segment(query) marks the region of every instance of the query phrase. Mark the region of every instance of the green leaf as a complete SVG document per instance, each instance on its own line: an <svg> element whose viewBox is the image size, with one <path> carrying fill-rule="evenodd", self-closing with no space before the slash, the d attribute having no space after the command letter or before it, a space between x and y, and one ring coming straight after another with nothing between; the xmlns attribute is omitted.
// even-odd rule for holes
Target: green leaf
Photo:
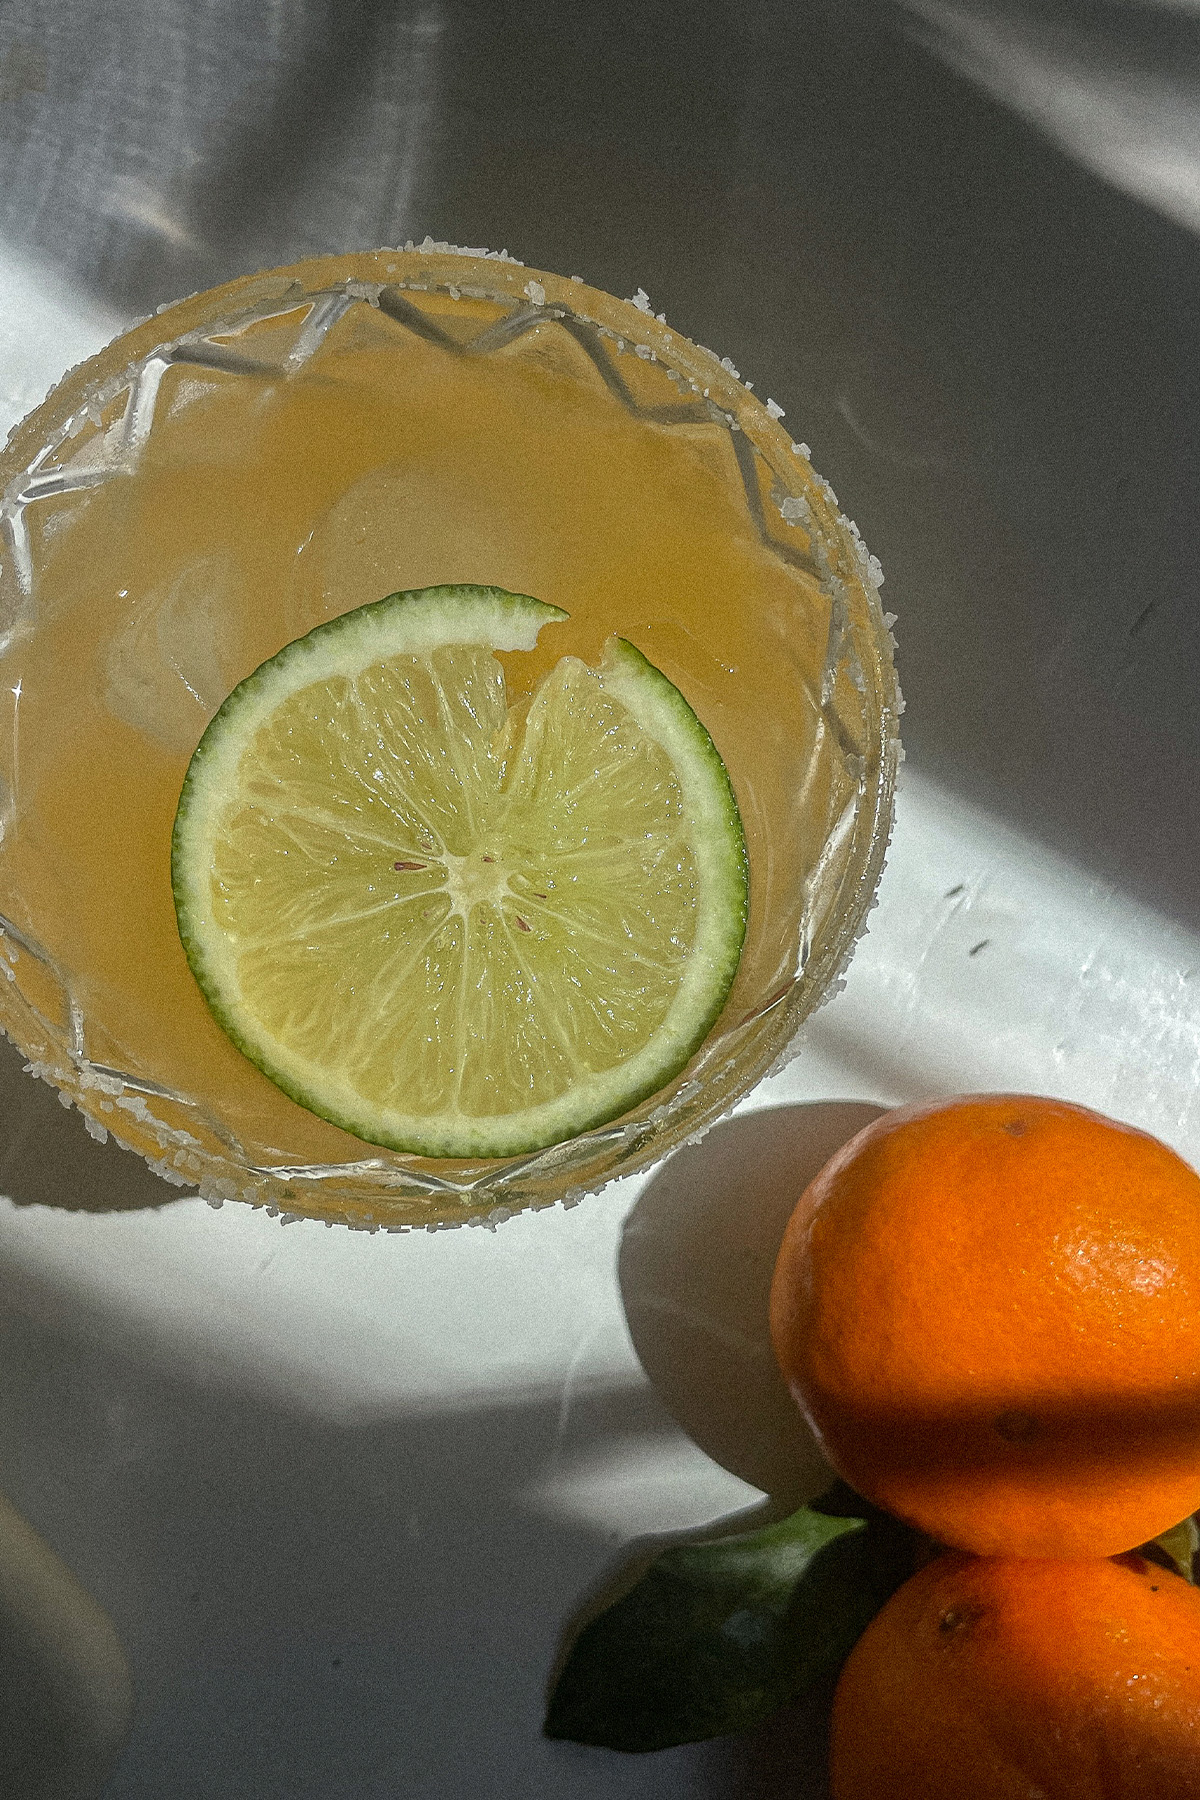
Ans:
<svg viewBox="0 0 1200 1800"><path fill-rule="evenodd" d="M751 1533L672 1548L659 1556L633 1587L580 1631L552 1693L544 1726L546 1736L630 1751L647 1751L744 1730L837 1670L879 1607L912 1571L912 1535L859 1500L857 1516L844 1516L846 1490L838 1490L784 1520Z"/></svg>
<svg viewBox="0 0 1200 1800"><path fill-rule="evenodd" d="M1166 1532L1162 1533L1145 1548L1152 1553L1157 1549L1162 1552L1162 1559L1189 1583L1194 1581L1194 1563L1197 1551L1200 1547L1200 1533L1194 1514Z"/></svg>

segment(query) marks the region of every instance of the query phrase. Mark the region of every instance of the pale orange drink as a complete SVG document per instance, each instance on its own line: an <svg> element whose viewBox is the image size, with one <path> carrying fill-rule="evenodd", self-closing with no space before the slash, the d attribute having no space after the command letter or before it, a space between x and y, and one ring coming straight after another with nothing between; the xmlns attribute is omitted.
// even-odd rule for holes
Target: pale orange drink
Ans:
<svg viewBox="0 0 1200 1800"><path fill-rule="evenodd" d="M898 710L889 639L867 553L782 423L731 371L639 305L501 259L428 248L327 258L226 286L162 312L73 373L15 433L4 458L0 897L5 965L0 1022L33 1063L103 1129L204 1193L375 1225L454 1222L560 1198L642 1165L713 1121L785 1054L802 1020L837 978L875 890L890 818ZM181 949L169 879L172 821L191 754L222 699L258 665L314 626L396 591L468 582L534 596L570 616L542 632L534 650L501 655L508 691L525 695L567 653L597 664L612 633L629 640L680 689L714 740L737 795L750 861L750 918L739 970L720 1018L686 1070L626 1116L532 1155L470 1162L416 1156L366 1143L298 1106L242 1055L211 1017Z"/></svg>

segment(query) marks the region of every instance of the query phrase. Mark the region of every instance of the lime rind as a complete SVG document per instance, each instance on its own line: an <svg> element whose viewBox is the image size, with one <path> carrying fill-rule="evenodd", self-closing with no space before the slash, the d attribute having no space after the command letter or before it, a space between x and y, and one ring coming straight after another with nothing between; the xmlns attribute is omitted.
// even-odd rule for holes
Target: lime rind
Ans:
<svg viewBox="0 0 1200 1800"><path fill-rule="evenodd" d="M730 777L712 738L680 690L627 639L611 638L599 673L604 689L620 701L648 736L676 753L672 757L694 839L703 844L707 899L691 954L685 986L698 1005L697 988L704 979L723 990L704 1028L705 1034L716 1018L736 972L747 929L749 897L749 861L741 818Z"/></svg>
<svg viewBox="0 0 1200 1800"><path fill-rule="evenodd" d="M748 871L744 835L728 774L708 733L677 688L627 641L611 639L598 672L576 663L666 756L678 788L697 880L696 927L681 978L666 1012L646 1043L613 1066L584 1073L551 1099L506 1113L409 1113L367 1101L342 1067L302 1055L262 1029L242 997L237 955L214 916L213 844L231 794L238 793L241 758L257 730L298 690L338 675L352 679L388 657L426 657L458 643L488 650L532 649L542 625L567 617L561 610L502 590L455 587L394 596L329 622L287 647L235 688L210 725L187 772L175 827L172 870L180 934L190 965L213 1014L236 1046L284 1092L309 1110L365 1141L430 1158L491 1158L532 1152L601 1126L663 1088L686 1064L721 1012L738 965L748 917ZM508 1045L497 1041L490 1054L504 1058Z"/></svg>

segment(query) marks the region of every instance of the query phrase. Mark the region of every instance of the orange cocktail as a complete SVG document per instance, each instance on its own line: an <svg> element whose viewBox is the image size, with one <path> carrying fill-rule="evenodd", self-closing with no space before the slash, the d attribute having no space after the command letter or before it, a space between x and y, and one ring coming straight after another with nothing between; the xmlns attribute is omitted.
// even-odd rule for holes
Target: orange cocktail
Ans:
<svg viewBox="0 0 1200 1800"><path fill-rule="evenodd" d="M16 433L5 460L3 595L7 626L0 690L10 714L0 747L6 793L0 895L11 978L0 998L5 1030L94 1120L177 1177L210 1192L376 1223L436 1222L559 1197L649 1160L716 1117L776 1060L842 963L874 890L890 816L896 705L889 641L865 553L775 416L710 356L631 303L497 259L412 250L330 258L214 290L157 316L74 373ZM627 1119L516 1163L448 1164L376 1150L304 1111L249 1065L211 1019L179 948L169 878L170 828L187 761L214 709L242 676L313 625L393 591L445 582L494 584L562 606L571 616L538 651L504 658L510 691L524 693L566 651L595 662L610 632L629 637L685 694L710 731L735 784L751 860L751 919L740 970L721 1021L682 1078Z"/></svg>

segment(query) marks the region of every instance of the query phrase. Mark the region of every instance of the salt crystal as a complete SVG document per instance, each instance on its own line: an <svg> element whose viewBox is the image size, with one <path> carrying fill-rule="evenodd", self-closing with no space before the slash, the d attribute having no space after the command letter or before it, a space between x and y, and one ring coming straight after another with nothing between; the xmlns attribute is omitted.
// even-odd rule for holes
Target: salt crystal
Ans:
<svg viewBox="0 0 1200 1800"><path fill-rule="evenodd" d="M453 254L489 260L496 260L522 267L519 260L511 256L506 249L494 251L481 247L460 246L444 241L435 240L428 235L418 247L411 239L404 244L404 249L410 252L416 249L425 254Z"/></svg>
<svg viewBox="0 0 1200 1800"><path fill-rule="evenodd" d="M777 420L785 416L784 410L773 398L768 398L766 402L766 409L770 417Z"/></svg>
<svg viewBox="0 0 1200 1800"><path fill-rule="evenodd" d="M544 287L541 283L531 279L525 286L524 293L535 306L544 306L546 301L546 293Z"/></svg>
<svg viewBox="0 0 1200 1800"><path fill-rule="evenodd" d="M643 313L652 314L653 309L648 294L644 289L639 287L632 299L632 304Z"/></svg>
<svg viewBox="0 0 1200 1800"><path fill-rule="evenodd" d="M719 365L736 379L740 379L739 372L729 357L722 357Z"/></svg>
<svg viewBox="0 0 1200 1800"><path fill-rule="evenodd" d="M808 445L802 442L793 442L791 447L794 454L801 455L807 460L811 460L811 451Z"/></svg>

